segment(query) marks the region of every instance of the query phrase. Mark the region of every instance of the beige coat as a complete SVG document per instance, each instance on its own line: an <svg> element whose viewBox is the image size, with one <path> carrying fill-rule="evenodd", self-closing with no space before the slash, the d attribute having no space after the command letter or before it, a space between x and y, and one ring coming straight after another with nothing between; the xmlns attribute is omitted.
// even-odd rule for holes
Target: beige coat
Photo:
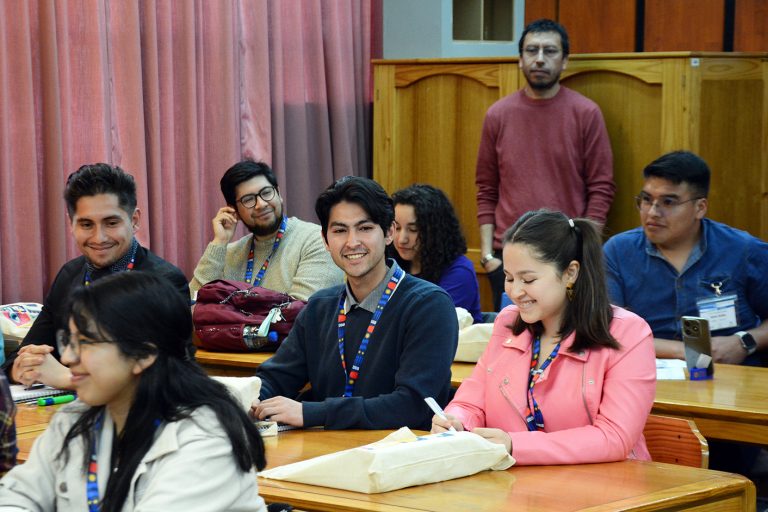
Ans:
<svg viewBox="0 0 768 512"><path fill-rule="evenodd" d="M223 431L214 413L210 409L202 408L194 412L190 418L164 425L155 442L141 461L133 478L123 511L169 511L178 510L186 512L243 511L266 511L264 501L258 496L255 470L245 473L235 464L229 439ZM0 482L0 511L83 511L88 509L86 502L86 476L82 468L84 446L80 438L71 443L68 463L57 457L62 447L62 440L85 406L77 401L61 409L53 418L47 430L37 439L27 462L14 468ZM108 478L114 429L111 417L107 414L100 438L98 480L100 495L104 492Z"/></svg>

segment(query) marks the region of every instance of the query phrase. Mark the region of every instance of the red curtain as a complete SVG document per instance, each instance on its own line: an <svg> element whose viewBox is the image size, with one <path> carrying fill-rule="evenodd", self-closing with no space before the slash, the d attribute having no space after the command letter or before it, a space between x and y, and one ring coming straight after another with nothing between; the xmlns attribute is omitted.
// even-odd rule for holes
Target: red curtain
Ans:
<svg viewBox="0 0 768 512"><path fill-rule="evenodd" d="M214 1L34 0L0 2L0 303L41 300L62 263L79 254L71 240L62 193L66 176L84 163L103 161L119 165L136 177L143 216L138 239L189 275L212 235L211 219L223 201L217 184L225 169L243 157L263 159L275 167L289 214L314 220L314 197L334 179L348 174L370 175L371 146L370 121L371 3L379 0L220 0Z"/></svg>

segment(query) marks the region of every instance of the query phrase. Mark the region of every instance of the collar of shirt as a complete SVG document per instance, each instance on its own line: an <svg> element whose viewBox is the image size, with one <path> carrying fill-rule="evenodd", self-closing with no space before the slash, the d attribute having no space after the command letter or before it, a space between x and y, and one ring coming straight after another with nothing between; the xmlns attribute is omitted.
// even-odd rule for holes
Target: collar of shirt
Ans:
<svg viewBox="0 0 768 512"><path fill-rule="evenodd" d="M388 270L385 276L382 280L369 294L369 295L360 301L357 301L350 289L349 284L346 285L346 292L345 311L350 312L354 307L358 307L372 313L375 311L382 294L392 276L399 267L394 259L387 259Z"/></svg>
<svg viewBox="0 0 768 512"><path fill-rule="evenodd" d="M700 260L706 251L707 245L707 227L706 219L703 219L701 225L701 235L698 242L691 251L688 258L679 275L683 274L691 267ZM660 258L667 262L667 260L654 244L645 237L646 253L650 256Z"/></svg>

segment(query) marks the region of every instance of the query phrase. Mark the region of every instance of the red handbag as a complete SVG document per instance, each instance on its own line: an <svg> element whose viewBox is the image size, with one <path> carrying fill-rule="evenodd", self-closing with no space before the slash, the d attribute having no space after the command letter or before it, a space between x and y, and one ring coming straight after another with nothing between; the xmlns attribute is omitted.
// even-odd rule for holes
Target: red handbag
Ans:
<svg viewBox="0 0 768 512"><path fill-rule="evenodd" d="M194 330L201 347L207 350L247 352L274 352L289 333L297 316L307 303L285 294L233 280L213 280L199 289L193 312Z"/></svg>

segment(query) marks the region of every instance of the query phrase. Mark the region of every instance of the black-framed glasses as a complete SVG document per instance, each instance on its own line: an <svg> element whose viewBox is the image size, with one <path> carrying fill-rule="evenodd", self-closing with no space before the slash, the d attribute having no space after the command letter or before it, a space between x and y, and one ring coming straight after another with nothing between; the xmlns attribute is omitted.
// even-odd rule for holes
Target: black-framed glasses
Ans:
<svg viewBox="0 0 768 512"><path fill-rule="evenodd" d="M107 340L90 340L82 339L71 333L66 329L59 329L56 333L56 339L59 355L62 356L66 349L69 347L75 355L79 358L81 352L81 348L85 346L103 343L111 343Z"/></svg>
<svg viewBox="0 0 768 512"><path fill-rule="evenodd" d="M267 202L271 200L275 197L276 193L276 188L272 186L263 187L258 193L246 194L236 201L246 208L251 209L255 207L257 203L257 198L261 198L263 201Z"/></svg>
<svg viewBox="0 0 768 512"><path fill-rule="evenodd" d="M658 212L662 214L666 214L674 210L683 204L701 199L703 197L696 197L686 200L681 200L675 197L663 196L659 198L655 199L646 194L640 194L634 198L637 209L642 212L648 212L651 208L655 206Z"/></svg>

